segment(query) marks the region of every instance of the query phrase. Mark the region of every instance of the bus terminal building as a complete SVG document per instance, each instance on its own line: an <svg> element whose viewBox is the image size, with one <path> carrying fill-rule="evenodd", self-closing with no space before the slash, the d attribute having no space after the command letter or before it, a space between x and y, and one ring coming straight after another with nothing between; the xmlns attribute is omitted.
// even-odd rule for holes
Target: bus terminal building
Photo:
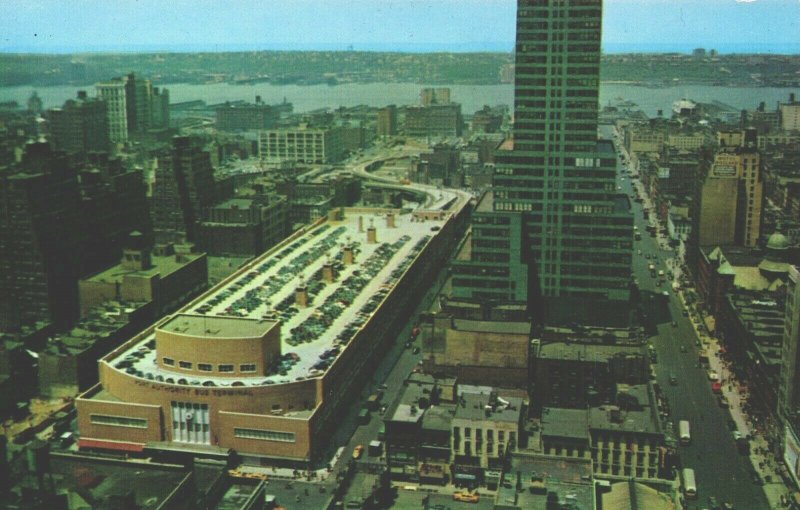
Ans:
<svg viewBox="0 0 800 510"><path fill-rule="evenodd" d="M79 448L134 453L159 450L225 455L232 450L245 458L269 459L303 467L319 459L348 404L357 396L381 355L413 311L419 292L440 270L465 223L469 197L454 193L441 207L409 212L387 209L338 209L261 255L184 308L137 335L99 361L100 383L77 398Z"/></svg>

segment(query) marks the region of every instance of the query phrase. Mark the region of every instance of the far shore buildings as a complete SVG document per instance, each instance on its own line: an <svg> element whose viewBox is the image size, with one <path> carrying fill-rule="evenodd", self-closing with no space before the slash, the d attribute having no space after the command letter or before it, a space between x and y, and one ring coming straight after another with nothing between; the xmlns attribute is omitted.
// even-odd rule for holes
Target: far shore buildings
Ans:
<svg viewBox="0 0 800 510"><path fill-rule="evenodd" d="M266 162L275 163L290 161L307 164L322 164L338 162L346 155L341 127L313 127L307 124L302 124L294 128L279 128L261 131L259 137L259 153L262 160Z"/></svg>

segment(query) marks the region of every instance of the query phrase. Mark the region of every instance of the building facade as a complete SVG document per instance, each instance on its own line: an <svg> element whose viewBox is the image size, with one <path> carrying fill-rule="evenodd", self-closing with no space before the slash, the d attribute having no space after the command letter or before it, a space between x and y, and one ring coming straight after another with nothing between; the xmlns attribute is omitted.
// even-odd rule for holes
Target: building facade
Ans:
<svg viewBox="0 0 800 510"><path fill-rule="evenodd" d="M378 110L377 115L377 136L382 137L393 136L397 134L397 109L395 105L389 105Z"/></svg>
<svg viewBox="0 0 800 510"><path fill-rule="evenodd" d="M107 109L109 136L112 143L124 143L128 141L129 130L128 115L128 109L126 95L127 93L126 82L119 78L116 78L108 82L99 83L95 85L97 97L106 102Z"/></svg>
<svg viewBox="0 0 800 510"><path fill-rule="evenodd" d="M224 131L233 131L254 130L271 129L280 117L280 112L279 108L263 103L260 96L256 96L256 104L226 103L215 109L216 123L216 129Z"/></svg>
<svg viewBox="0 0 800 510"><path fill-rule="evenodd" d="M108 122L107 105L103 100L96 98L88 98L84 91L78 91L77 100L67 100L62 107L48 110L47 114L49 122L50 141L55 149L69 153L85 153L95 151L100 152L108 150L110 142Z"/></svg>
<svg viewBox="0 0 800 510"><path fill-rule="evenodd" d="M331 163L341 160L345 153L341 133L338 128L312 128L306 125L302 125L297 128L277 129L262 131L259 136L259 153L262 160L270 162L292 161L309 164L320 164Z"/></svg>
<svg viewBox="0 0 800 510"><path fill-rule="evenodd" d="M493 210L522 215L522 253L514 259L528 267L527 299L539 320L549 323L575 322L625 324L630 320L622 311L629 298L633 219L628 198L616 193L616 154L611 143L597 141L597 119L602 9L602 1L575 0L553 3L519 0L517 12L517 29L513 149L498 152L493 183Z"/></svg>
<svg viewBox="0 0 800 510"><path fill-rule="evenodd" d="M460 103L449 103L442 104L436 103L420 106L410 106L406 108L404 130L406 135L419 138L432 137L456 137L461 136L463 125L463 120Z"/></svg>

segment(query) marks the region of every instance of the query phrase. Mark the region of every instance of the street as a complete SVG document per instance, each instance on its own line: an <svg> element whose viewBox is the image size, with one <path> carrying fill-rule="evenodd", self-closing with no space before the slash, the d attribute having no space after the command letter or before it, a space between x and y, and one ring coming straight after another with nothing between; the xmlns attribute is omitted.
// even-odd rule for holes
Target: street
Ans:
<svg viewBox="0 0 800 510"><path fill-rule="evenodd" d="M645 203L633 203L635 223L643 239L634 242L633 275L637 279L644 310L655 327L647 341L655 347L658 361L655 365L656 380L668 402L671 414L668 419L676 428L679 420L689 420L691 427L691 444L678 447L683 467L694 468L699 499L688 502L688 508L709 508L709 497L714 497L719 503L732 502L736 508L753 509L770 508L762 487L753 483L751 473L753 469L748 455L739 455L729 424L733 423L727 408L722 408L717 396L713 394L706 367L700 366L698 360L699 351L697 334L689 316L683 315L684 306L679 296L672 288L672 280L666 278L664 283L658 285L658 276L652 277L647 265L651 263L666 274L679 265L669 260L676 256L676 252L668 248L661 236L651 237L646 229L648 223L643 216ZM619 183L623 192L629 195L637 193L630 178L621 176ZM677 383L670 383L670 375L675 375ZM606 136L613 136L609 127Z"/></svg>

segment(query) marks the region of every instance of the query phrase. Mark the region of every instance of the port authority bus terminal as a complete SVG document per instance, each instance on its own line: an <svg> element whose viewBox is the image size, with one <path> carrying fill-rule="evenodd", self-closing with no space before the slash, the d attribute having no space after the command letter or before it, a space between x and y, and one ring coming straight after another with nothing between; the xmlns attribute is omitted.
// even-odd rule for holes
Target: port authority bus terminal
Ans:
<svg viewBox="0 0 800 510"><path fill-rule="evenodd" d="M248 264L184 308L132 338L99 361L100 383L77 398L79 448L143 453L147 449L226 455L232 450L245 457L276 459L302 466L317 460L341 415L387 345L415 305L417 291L441 269L466 222L470 196L454 193L451 201L438 201L439 208L410 211L359 208L339 209L298 232Z"/></svg>

